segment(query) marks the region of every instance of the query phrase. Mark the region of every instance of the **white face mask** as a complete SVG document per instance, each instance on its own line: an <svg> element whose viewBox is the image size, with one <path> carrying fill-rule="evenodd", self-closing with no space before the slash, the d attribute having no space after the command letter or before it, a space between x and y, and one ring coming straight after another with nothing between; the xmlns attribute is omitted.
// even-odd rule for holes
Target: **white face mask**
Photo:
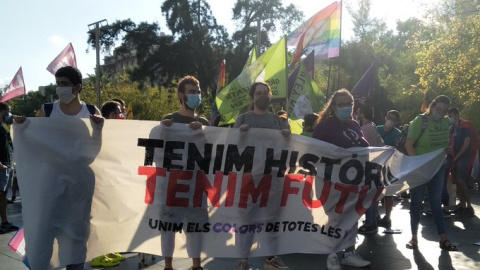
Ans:
<svg viewBox="0 0 480 270"><path fill-rule="evenodd" d="M392 128L394 125L393 121L391 120L386 120L385 122L385 126L388 128Z"/></svg>
<svg viewBox="0 0 480 270"><path fill-rule="evenodd" d="M56 89L56 93L59 97L59 100L63 103L68 104L72 102L72 101L76 96L76 95L72 93L72 87L57 87Z"/></svg>

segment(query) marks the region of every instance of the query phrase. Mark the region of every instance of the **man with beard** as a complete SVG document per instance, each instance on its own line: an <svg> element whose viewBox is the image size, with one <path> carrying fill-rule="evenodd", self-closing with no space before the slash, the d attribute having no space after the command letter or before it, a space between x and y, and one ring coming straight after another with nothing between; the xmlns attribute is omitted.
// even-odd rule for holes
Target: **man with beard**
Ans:
<svg viewBox="0 0 480 270"><path fill-rule="evenodd" d="M41 218L30 220L30 225L25 224L26 252L30 254L36 253L35 259L28 257L33 269L48 269L54 248L54 239L58 244L58 255L61 265L67 263L66 270L78 270L83 269L87 251L87 242L89 235L91 207L95 182L94 174L89 168L89 164L94 161L88 158L89 154L99 150L101 131L104 121L96 107L81 100L80 95L83 89L82 80L82 73L76 67L66 66L57 70L55 74L56 86L56 93L60 99L52 103L43 104L39 112L39 117L48 117L58 119L66 119L89 118L94 125L91 141L82 141L81 147L77 137L69 138L65 155L72 151L86 151L81 160L74 160L67 157L51 157L58 163L60 159L65 163L56 168L57 176L36 193L49 198L36 201L38 198L30 198L29 202L23 202L23 210L27 208L31 211L41 211ZM89 132L84 124L77 125L77 121L56 123L60 124L69 124L78 128L85 127L82 131ZM29 228L36 229L29 232ZM91 145L85 145L91 142Z"/></svg>
<svg viewBox="0 0 480 270"><path fill-rule="evenodd" d="M168 127L175 123L179 123L188 124L192 130L201 129L203 125L209 126L208 120L201 116L195 114L195 110L201 105L201 93L199 81L194 76L184 76L179 82L177 88L177 92L181 107L179 111L167 115L163 117L161 124ZM192 270L202 270L200 257L201 235L192 233L187 233L187 251L192 260ZM173 252L175 244L175 235L171 232L162 232L162 238L161 242L162 254L165 258L165 266L164 270L173 270ZM185 220L184 212L176 211L174 213L167 209L163 209L161 215L162 217L167 216L174 222L181 222ZM195 221L201 221L209 216L204 208L199 208L187 214L187 218L200 218Z"/></svg>
<svg viewBox="0 0 480 270"><path fill-rule="evenodd" d="M290 130L285 122L279 116L268 111L268 109L272 96L272 92L268 84L261 82L257 82L252 85L249 92L252 100L252 110L240 115L235 122L234 128L239 128L243 133L247 132L250 127L255 128L263 128L280 130L282 134L286 137L290 135ZM244 254L242 254L245 259L239 261L237 269L240 270L248 270L249 266L247 259L249 256L250 247L253 242L253 234L249 234L236 240L243 250ZM268 256L265 265L264 269L269 270L273 270L280 269L285 270L289 269L278 256Z"/></svg>
<svg viewBox="0 0 480 270"><path fill-rule="evenodd" d="M180 101L181 107L179 111L164 116L162 120L162 124L169 126L173 123L179 123L190 124L191 129L196 129L204 125L210 125L207 119L201 116L195 114L195 109L200 106L201 102L201 92L199 82L195 77L191 76L184 76L179 82L177 89L178 93L178 97Z"/></svg>

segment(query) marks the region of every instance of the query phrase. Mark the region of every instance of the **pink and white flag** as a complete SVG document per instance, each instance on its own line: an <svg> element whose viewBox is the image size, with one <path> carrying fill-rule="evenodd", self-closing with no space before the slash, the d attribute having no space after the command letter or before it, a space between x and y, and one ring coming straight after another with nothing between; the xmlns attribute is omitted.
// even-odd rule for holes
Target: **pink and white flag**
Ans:
<svg viewBox="0 0 480 270"><path fill-rule="evenodd" d="M15 252L23 258L26 254L25 250L25 246L24 231L23 226L22 228L17 231L17 232L12 238L8 244L9 248L13 251Z"/></svg>
<svg viewBox="0 0 480 270"><path fill-rule="evenodd" d="M6 91L3 95L0 100L1 102L5 102L11 99L25 94L26 90L24 82L22 68L20 67L15 76L12 80L8 87Z"/></svg>
<svg viewBox="0 0 480 270"><path fill-rule="evenodd" d="M22 261L29 270L31 268L30 267L28 259L26 255L25 246L24 229L22 226L15 234L10 241L9 240L8 246L11 250L17 253L18 255L22 257Z"/></svg>
<svg viewBox="0 0 480 270"><path fill-rule="evenodd" d="M71 43L69 43L63 51L48 65L47 70L54 75L58 69L62 67L68 66L77 67L75 53L73 47Z"/></svg>

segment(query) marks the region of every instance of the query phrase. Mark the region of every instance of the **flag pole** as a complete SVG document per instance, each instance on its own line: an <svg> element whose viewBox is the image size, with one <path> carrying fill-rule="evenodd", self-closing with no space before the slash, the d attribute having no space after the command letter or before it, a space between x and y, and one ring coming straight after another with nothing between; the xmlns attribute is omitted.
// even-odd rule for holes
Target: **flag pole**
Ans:
<svg viewBox="0 0 480 270"><path fill-rule="evenodd" d="M330 57L329 59L329 69L327 81L326 97L327 101L328 100L329 90L329 85L331 74L331 69L332 61Z"/></svg>
<svg viewBox="0 0 480 270"><path fill-rule="evenodd" d="M342 26L343 8L343 2L344 1L340 0L340 26L339 45L339 58L342 57L341 51L342 49ZM337 64L337 89L339 84L340 78L340 71ZM329 79L330 79L331 61L331 57L330 59L329 75ZM329 84L327 84L327 95L326 97L328 101L328 90ZM332 90L332 92L334 91L336 90Z"/></svg>
<svg viewBox="0 0 480 270"><path fill-rule="evenodd" d="M283 38L286 40L284 41L285 45L284 47L285 53L285 67L284 67L286 71L285 73L286 91L286 101L285 105L287 109L287 122L289 118L288 109L289 103L289 97L288 80L288 59L287 52L288 54L287 45L287 37L285 34Z"/></svg>
<svg viewBox="0 0 480 270"><path fill-rule="evenodd" d="M340 37L339 44L339 57L341 57L342 38L342 22L343 8L343 4L342 0L340 0L340 34L339 39Z"/></svg>

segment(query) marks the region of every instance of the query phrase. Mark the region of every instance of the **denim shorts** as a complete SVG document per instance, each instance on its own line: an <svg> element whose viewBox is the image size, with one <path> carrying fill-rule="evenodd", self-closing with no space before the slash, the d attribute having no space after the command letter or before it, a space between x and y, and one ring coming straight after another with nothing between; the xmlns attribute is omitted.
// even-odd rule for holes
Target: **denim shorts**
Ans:
<svg viewBox="0 0 480 270"><path fill-rule="evenodd" d="M6 170L0 169L0 191L4 191L3 192L7 191L9 186L11 186L13 177L13 171L15 171L11 168L7 168Z"/></svg>

